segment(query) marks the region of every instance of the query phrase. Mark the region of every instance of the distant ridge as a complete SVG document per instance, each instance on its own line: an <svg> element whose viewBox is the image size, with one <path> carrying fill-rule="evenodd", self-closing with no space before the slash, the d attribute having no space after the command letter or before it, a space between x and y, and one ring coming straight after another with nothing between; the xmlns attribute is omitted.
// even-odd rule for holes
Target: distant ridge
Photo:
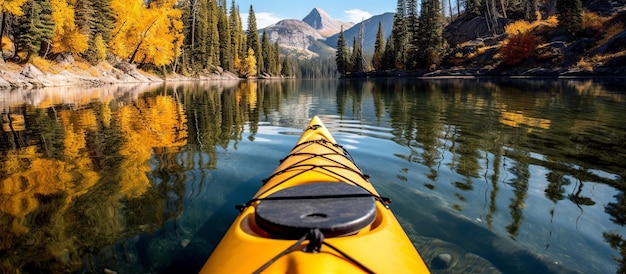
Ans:
<svg viewBox="0 0 626 274"><path fill-rule="evenodd" d="M361 25L363 25L363 47L364 53L369 54L373 53L377 33L379 20L382 24L383 35L386 40L391 33L393 22L394 12L389 12L380 15L376 15L349 28L344 27L344 36L349 47L352 47L353 38L358 36ZM336 49L339 34L334 35L329 37L323 42L327 45Z"/></svg>
<svg viewBox="0 0 626 274"><path fill-rule="evenodd" d="M319 47L327 47L322 41L326 38L315 29L308 24L300 20L294 19L285 19L267 27L264 30L268 36L269 41L273 42L278 41L281 48L290 54L294 54L305 59L320 56ZM328 49L325 51L334 50L332 49Z"/></svg>
<svg viewBox="0 0 626 274"><path fill-rule="evenodd" d="M326 57L335 55L338 35L343 27L345 37L349 47L352 47L353 37L358 36L360 26L363 25L364 35L363 39L364 45L364 52L368 54L373 53L379 20L383 26L383 32L386 39L390 35L394 12L374 16L357 24L350 22L345 22L331 18L324 10L315 7L310 13L301 20L295 19L286 19L278 22L263 29L258 30L260 34L265 31L268 38L272 43L277 41L281 48L282 54L294 56L300 59L308 59L321 56Z"/></svg>
<svg viewBox="0 0 626 274"><path fill-rule="evenodd" d="M345 22L338 20L334 19L328 15L325 11L320 8L315 8L306 16L301 20L306 23L318 31L321 35L326 37L331 36L340 32L342 25L344 29L348 29L355 24L351 22Z"/></svg>

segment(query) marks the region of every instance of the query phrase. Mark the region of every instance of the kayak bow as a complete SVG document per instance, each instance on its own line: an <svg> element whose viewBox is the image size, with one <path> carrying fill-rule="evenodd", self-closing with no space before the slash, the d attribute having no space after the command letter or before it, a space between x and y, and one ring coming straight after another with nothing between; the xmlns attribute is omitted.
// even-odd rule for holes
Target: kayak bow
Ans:
<svg viewBox="0 0 626 274"><path fill-rule="evenodd" d="M346 151L339 145L318 117L313 117L308 126L292 150L281 162L250 201L238 207L241 212L203 267L200 273L350 273L359 272L382 273L430 273L427 267L388 206L388 200L380 196Z"/></svg>

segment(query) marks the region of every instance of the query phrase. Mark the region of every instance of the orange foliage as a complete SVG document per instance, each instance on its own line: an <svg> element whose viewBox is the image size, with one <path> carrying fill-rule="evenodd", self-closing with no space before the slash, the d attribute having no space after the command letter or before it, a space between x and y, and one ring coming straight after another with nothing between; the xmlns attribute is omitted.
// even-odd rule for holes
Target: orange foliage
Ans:
<svg viewBox="0 0 626 274"><path fill-rule="evenodd" d="M604 28L603 26L608 19L599 15L596 13L585 10L583 10L582 17L582 28L596 33L604 32Z"/></svg>
<svg viewBox="0 0 626 274"><path fill-rule="evenodd" d="M52 39L52 52L58 53L63 52L84 53L88 47L88 36L81 31L78 26L75 25L75 11L74 7L75 3L71 3L65 0L51 0L52 10L52 17L55 24L55 35Z"/></svg>
<svg viewBox="0 0 626 274"><path fill-rule="evenodd" d="M1 49L4 50L13 50L13 46L14 47L12 40L7 37L4 37L4 35L1 40Z"/></svg>
<svg viewBox="0 0 626 274"><path fill-rule="evenodd" d="M242 61L239 57L237 53L235 53L234 61L233 62L233 66L236 71L240 71L242 67Z"/></svg>
<svg viewBox="0 0 626 274"><path fill-rule="evenodd" d="M115 15L116 21L113 32L115 34L112 38L110 44L112 52L120 57L127 58L132 62L139 60L144 63L151 63L158 66L169 64L180 54L183 41L183 31L182 14L180 9L174 8L177 2L171 1L153 2L149 8L145 7L142 0L112 0L111 5Z"/></svg>
<svg viewBox="0 0 626 274"><path fill-rule="evenodd" d="M530 33L522 33L515 35L510 35L505 41L504 45L500 48L499 53L501 54L503 62L508 65L517 64L530 57L534 56L537 45L537 40L536 36Z"/></svg>
<svg viewBox="0 0 626 274"><path fill-rule="evenodd" d="M17 150L9 151L6 156L6 160L0 167L0 173L7 174L0 182L0 210L14 217L11 229L15 234L21 234L28 233L29 229L26 223L26 217L39 206L38 196L60 193L66 194L64 206L68 206L72 199L85 193L100 179L99 175L91 169L89 165L84 164L91 161L88 157L82 156L70 157L65 161L43 158L41 154L37 153L35 145ZM64 136L66 138L73 138L72 134Z"/></svg>
<svg viewBox="0 0 626 274"><path fill-rule="evenodd" d="M49 61L43 58L37 56L33 56L30 60L30 63L39 69L40 71L50 73L57 73L61 71L61 69L54 65Z"/></svg>
<svg viewBox="0 0 626 274"><path fill-rule="evenodd" d="M558 19L556 15L551 15L546 21L545 19L546 24L550 27L555 28L558 26Z"/></svg>
<svg viewBox="0 0 626 274"><path fill-rule="evenodd" d="M532 31L539 26L543 25L552 28L556 28L558 24L558 18L554 15L549 17L545 20L537 20L532 22L528 22L524 20L519 20L509 24L505 26L505 32L509 35L514 35L522 33L528 33Z"/></svg>
<svg viewBox="0 0 626 274"><path fill-rule="evenodd" d="M5 13L9 13L17 16L21 16L25 13L21 10L23 5L28 0L3 0L1 1L0 2L0 12Z"/></svg>
<svg viewBox="0 0 626 274"><path fill-rule="evenodd" d="M519 20L505 26L505 31L509 36L512 35L522 34L527 33L531 31L538 25L539 21L535 21L531 23L523 20Z"/></svg>
<svg viewBox="0 0 626 274"><path fill-rule="evenodd" d="M148 162L155 148L176 148L186 145L187 132L186 121L182 105L169 96L158 96L154 98L147 98L143 100L138 100L135 105L125 106L118 111L118 119L125 141L119 153L125 157L120 164L121 175L120 173L121 192L132 198L142 195L150 186L150 181L145 174L151 170Z"/></svg>
<svg viewBox="0 0 626 274"><path fill-rule="evenodd" d="M256 76L257 72L257 67L255 53L253 49L248 47L247 56L243 61L239 73L244 76L249 77Z"/></svg>

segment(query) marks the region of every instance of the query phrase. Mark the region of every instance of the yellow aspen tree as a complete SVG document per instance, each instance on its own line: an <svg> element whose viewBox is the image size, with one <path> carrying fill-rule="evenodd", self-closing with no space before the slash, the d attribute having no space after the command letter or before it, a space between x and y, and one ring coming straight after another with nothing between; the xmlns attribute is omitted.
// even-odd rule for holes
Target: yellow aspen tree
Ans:
<svg viewBox="0 0 626 274"><path fill-rule="evenodd" d="M52 8L52 17L55 24L55 35L52 39L52 52L57 53L65 52L82 53L86 51L88 47L88 35L84 34L75 24L75 6L76 4L74 0L52 0L50 1Z"/></svg>
<svg viewBox="0 0 626 274"><path fill-rule="evenodd" d="M233 69L234 67L235 72L240 72L242 67L241 62L242 61L239 57L238 53L235 53L234 58L233 65Z"/></svg>
<svg viewBox="0 0 626 274"><path fill-rule="evenodd" d="M114 29L111 44L111 49L113 53L123 58L127 58L132 63L151 63L158 66L167 65L174 61L180 54L183 41L183 27L181 10L174 8L175 1L170 0L155 2L151 3L150 7L143 6L143 1L139 0L131 0L132 4L127 1L113 0L112 5L116 18L116 25Z"/></svg>
<svg viewBox="0 0 626 274"><path fill-rule="evenodd" d="M128 58L134 49L134 45L136 45L136 30L135 25L137 24L137 20L143 16L142 14L145 10L142 0L111 0L111 6L115 19L115 23L112 31L112 35L109 46L112 53L123 58Z"/></svg>
<svg viewBox="0 0 626 274"><path fill-rule="evenodd" d="M147 16L149 19L142 23L147 26L144 39L136 48L136 54L130 58L136 60L141 60L141 63L151 63L157 66L161 66L169 64L180 54L183 40L183 24L181 18L182 14L179 9L171 8L175 3L164 3L164 5L158 5L153 3L148 10L148 14L154 14L154 16Z"/></svg>
<svg viewBox="0 0 626 274"><path fill-rule="evenodd" d="M0 12L12 14L17 16L21 16L24 14L22 10L22 7L27 0L4 0L0 1Z"/></svg>
<svg viewBox="0 0 626 274"><path fill-rule="evenodd" d="M255 54L254 50L252 48L248 48L248 54L244 61L244 62L241 74L247 77L249 77L256 76L257 72L257 66Z"/></svg>

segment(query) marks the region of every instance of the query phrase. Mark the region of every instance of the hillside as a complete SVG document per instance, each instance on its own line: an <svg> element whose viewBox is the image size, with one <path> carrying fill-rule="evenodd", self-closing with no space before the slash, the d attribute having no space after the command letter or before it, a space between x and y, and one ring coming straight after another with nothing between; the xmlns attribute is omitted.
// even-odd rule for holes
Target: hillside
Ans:
<svg viewBox="0 0 626 274"><path fill-rule="evenodd" d="M512 19L499 18L495 36L488 28L485 17L476 17L472 18L462 17L447 25L444 31L444 37L450 47L436 71L425 72L429 75L510 75L533 76L626 76L626 5L626 1L586 1L581 31L574 35L557 27L556 18L551 14L544 20L526 23ZM518 28L512 30L527 32L527 37L533 37L534 43L529 54L518 56L505 55L503 50L512 39L518 36L504 30L506 25L515 23ZM617 2L625 2L624 5L617 5Z"/></svg>

